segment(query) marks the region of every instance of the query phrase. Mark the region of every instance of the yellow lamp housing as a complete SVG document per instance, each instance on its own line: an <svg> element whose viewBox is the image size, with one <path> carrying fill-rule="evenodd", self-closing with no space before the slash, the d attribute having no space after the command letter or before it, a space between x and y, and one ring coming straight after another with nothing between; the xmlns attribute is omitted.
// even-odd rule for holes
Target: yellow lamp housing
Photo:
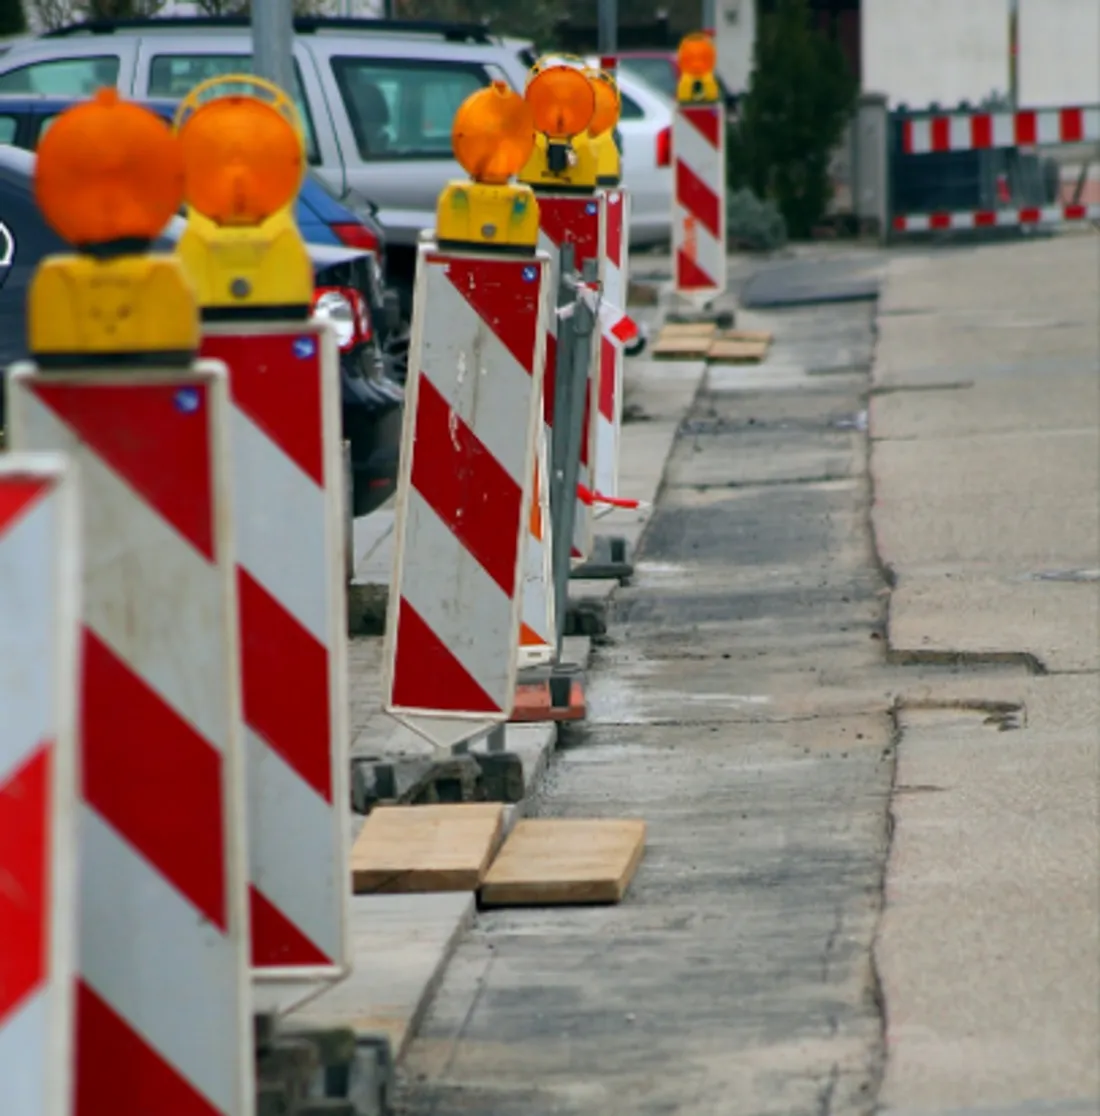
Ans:
<svg viewBox="0 0 1100 1116"><path fill-rule="evenodd" d="M684 74L680 77L677 88L677 101L682 104L699 103L716 103L721 99L720 89L713 73L702 75L694 75Z"/></svg>
<svg viewBox="0 0 1100 1116"><path fill-rule="evenodd" d="M598 179L598 160L596 147L585 132L570 139L557 139L541 134L537 135L534 150L518 176L520 181L528 184L535 190L590 193L595 190Z"/></svg>
<svg viewBox="0 0 1100 1116"><path fill-rule="evenodd" d="M621 153L613 135L611 131L602 133L590 141L595 153L597 168L597 185L604 186L618 186L621 182Z"/></svg>
<svg viewBox="0 0 1100 1116"><path fill-rule="evenodd" d="M537 245L539 225L539 209L533 192L528 185L510 183L490 184L455 179L445 187L438 200L436 216L436 239L441 247L471 247L510 250L532 255Z"/></svg>
<svg viewBox="0 0 1100 1116"><path fill-rule="evenodd" d="M293 217L293 203L306 173L304 130L294 102L276 85L250 74L217 76L195 87L177 110L175 125L184 155L188 225L177 244L177 252L197 292L204 319L269 317L274 308L291 317L308 317L313 296L313 271L309 252Z"/></svg>
<svg viewBox="0 0 1100 1116"><path fill-rule="evenodd" d="M88 254L48 256L40 264L30 284L27 299L28 350L42 367L84 365L171 364L190 363L201 344L200 321L194 291L179 260L174 255L154 253L126 255L105 259Z"/></svg>
<svg viewBox="0 0 1100 1116"><path fill-rule="evenodd" d="M244 317L269 316L272 308L281 308L291 317L308 317L313 296L313 268L307 248L288 205L256 226L220 226L190 206L187 211L187 227L177 243L177 253L197 293L203 316L206 320Z"/></svg>
<svg viewBox="0 0 1100 1116"><path fill-rule="evenodd" d="M682 104L697 103L714 103L720 100L720 89L714 74L717 63L717 53L713 36L706 32L696 32L685 36L681 42L677 52L677 60L681 76L677 88L677 101Z"/></svg>

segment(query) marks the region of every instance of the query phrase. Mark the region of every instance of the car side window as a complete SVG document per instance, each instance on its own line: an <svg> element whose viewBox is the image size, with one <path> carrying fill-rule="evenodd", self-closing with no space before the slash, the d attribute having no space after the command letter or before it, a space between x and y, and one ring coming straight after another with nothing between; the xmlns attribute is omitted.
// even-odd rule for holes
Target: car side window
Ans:
<svg viewBox="0 0 1100 1116"><path fill-rule="evenodd" d="M0 144L12 144L15 140L18 128L18 118L12 115L8 115L0 114Z"/></svg>
<svg viewBox="0 0 1100 1116"><path fill-rule="evenodd" d="M643 119L645 115L644 111L634 100L624 93L620 92L621 105L620 116L620 120L632 120Z"/></svg>
<svg viewBox="0 0 1100 1116"><path fill-rule="evenodd" d="M457 109L468 96L490 83L489 75L481 65L446 62L395 62L389 59L369 59L361 57L333 57L331 62L335 78L347 111L361 157L364 161L426 158L447 159L452 158L451 129Z"/></svg>
<svg viewBox="0 0 1100 1116"><path fill-rule="evenodd" d="M0 73L0 93L42 94L78 98L90 95L103 86L117 86L120 64L119 57L111 55L43 60Z"/></svg>
<svg viewBox="0 0 1100 1116"><path fill-rule="evenodd" d="M251 72L252 59L250 55L188 54L159 54L151 57L148 81L148 96L161 98L184 99L196 85L212 78ZM306 134L307 155L310 164L320 164L320 158L312 118L304 93L300 70L295 61L295 102L302 119Z"/></svg>

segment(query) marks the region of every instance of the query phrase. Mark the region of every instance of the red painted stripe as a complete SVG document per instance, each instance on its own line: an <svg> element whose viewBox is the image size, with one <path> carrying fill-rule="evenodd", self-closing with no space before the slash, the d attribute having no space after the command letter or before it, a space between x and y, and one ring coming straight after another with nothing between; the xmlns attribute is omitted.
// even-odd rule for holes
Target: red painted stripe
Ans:
<svg viewBox="0 0 1100 1116"><path fill-rule="evenodd" d="M612 55L602 55L600 58L600 68L604 71L614 75L617 67L617 57Z"/></svg>
<svg viewBox="0 0 1100 1116"><path fill-rule="evenodd" d="M411 477L412 485L508 597L513 594L522 499L521 487L485 447L468 425L456 414L424 372L419 378Z"/></svg>
<svg viewBox="0 0 1100 1116"><path fill-rule="evenodd" d="M0 534L10 528L14 523L49 487L49 481L17 477L11 477L0 482Z"/></svg>
<svg viewBox="0 0 1100 1116"><path fill-rule="evenodd" d="M245 722L296 774L327 802L332 803L331 736L328 650L243 568L238 567L238 589L240 614L242 699Z"/></svg>
<svg viewBox="0 0 1100 1116"><path fill-rule="evenodd" d="M935 152L950 150L950 123L948 117L940 116L932 118L930 123L931 143L931 150Z"/></svg>
<svg viewBox="0 0 1100 1116"><path fill-rule="evenodd" d="M320 950L271 902L253 885L250 889L251 930L251 963L256 967L307 966L328 966L335 963Z"/></svg>
<svg viewBox="0 0 1100 1116"><path fill-rule="evenodd" d="M207 387L202 381L182 379L171 385L68 383L39 377L31 381L31 389L75 434L208 560L214 560L214 529L211 456Z"/></svg>
<svg viewBox="0 0 1100 1116"><path fill-rule="evenodd" d="M208 919L224 932L227 926L224 823L222 795L223 764L220 754L168 705L91 631L85 628L82 698L83 784L85 800Z"/></svg>
<svg viewBox="0 0 1100 1116"><path fill-rule="evenodd" d="M902 148L904 153L911 155L914 151L913 124L912 120L907 119L903 121L902 130Z"/></svg>
<svg viewBox="0 0 1100 1116"><path fill-rule="evenodd" d="M1038 223L1041 218L1041 211L1039 207L1024 207L1019 210L1018 216L1020 224L1027 224Z"/></svg>
<svg viewBox="0 0 1100 1116"><path fill-rule="evenodd" d="M201 350L203 356L224 360L229 370L229 383L232 402L318 485L324 485L321 369L319 339L314 333L288 332L283 333L236 336L210 335L203 338ZM296 343L303 354L312 347L311 354L299 356L295 350ZM338 369L333 369L331 375L338 375Z"/></svg>
<svg viewBox="0 0 1100 1116"><path fill-rule="evenodd" d="M456 257L432 257L446 259L445 272L452 285L528 373L533 373L539 305L541 265L533 260L493 260Z"/></svg>
<svg viewBox="0 0 1100 1116"><path fill-rule="evenodd" d="M719 148L722 116L719 106L681 106L680 110L683 116L707 141L713 148Z"/></svg>
<svg viewBox="0 0 1100 1116"><path fill-rule="evenodd" d="M1081 142L1084 138L1084 114L1081 108L1067 108L1060 111L1060 138L1063 143L1070 143Z"/></svg>
<svg viewBox="0 0 1100 1116"><path fill-rule="evenodd" d="M1037 113L1033 110L1016 113L1015 122L1015 137L1017 145L1031 145L1036 143L1037 137Z"/></svg>
<svg viewBox="0 0 1100 1116"><path fill-rule="evenodd" d="M545 367L543 383L543 418L546 425L552 428L554 419L554 407L556 376L557 344L557 336L548 332L546 339L545 360Z"/></svg>
<svg viewBox="0 0 1100 1116"><path fill-rule="evenodd" d="M1088 207L1083 204L1071 204L1063 207L1063 215L1066 220L1080 220L1085 218L1088 213Z"/></svg>
<svg viewBox="0 0 1100 1116"><path fill-rule="evenodd" d="M942 230L951 228L951 213L934 213L929 216L931 229Z"/></svg>
<svg viewBox="0 0 1100 1116"><path fill-rule="evenodd" d="M152 1114L159 1116L225 1116L206 1099L160 1054L149 1045L110 1005L82 980L77 987L76 1008L78 1029L75 1094L75 1116L103 1116L107 1113Z"/></svg>
<svg viewBox="0 0 1100 1116"><path fill-rule="evenodd" d="M393 670L392 704L400 708L438 710L456 712L499 713L501 709L454 656L407 601L400 600Z"/></svg>
<svg viewBox="0 0 1100 1116"><path fill-rule="evenodd" d="M993 119L990 113L976 114L970 119L971 147L975 149L987 149L993 146Z"/></svg>
<svg viewBox="0 0 1100 1116"><path fill-rule="evenodd" d="M593 196L559 196L542 194L538 197L540 229L557 247L569 242L574 245L576 265L578 269L589 259L597 259L599 251L599 224L598 203Z"/></svg>
<svg viewBox="0 0 1100 1116"><path fill-rule="evenodd" d="M707 230L717 239L720 235L720 198L683 161L677 160L676 167L676 200L698 218Z"/></svg>
<svg viewBox="0 0 1100 1116"><path fill-rule="evenodd" d="M995 211L977 211L974 215L974 221L975 227L992 227L996 226L997 220L997 215Z"/></svg>
<svg viewBox="0 0 1100 1116"><path fill-rule="evenodd" d="M605 251L607 259L611 261L614 266L621 268L623 261L623 218L624 204L621 194L618 204L607 206L606 237Z"/></svg>
<svg viewBox="0 0 1100 1116"><path fill-rule="evenodd" d="M47 976L50 929L49 896L51 859L49 815L50 809L51 747L45 743L32 752L0 787L0 943L0 1023L43 983Z"/></svg>
<svg viewBox="0 0 1100 1116"><path fill-rule="evenodd" d="M895 216L892 223L895 230L900 231L905 231L907 227L907 219L903 216Z"/></svg>
<svg viewBox="0 0 1100 1116"><path fill-rule="evenodd" d="M715 287L715 280L708 274L693 260L681 250L677 254L677 273L676 286L682 290L710 289Z"/></svg>
<svg viewBox="0 0 1100 1116"><path fill-rule="evenodd" d="M599 411L608 421L613 421L614 417L615 389L615 369L617 350L613 342L606 336L601 336L600 347Z"/></svg>

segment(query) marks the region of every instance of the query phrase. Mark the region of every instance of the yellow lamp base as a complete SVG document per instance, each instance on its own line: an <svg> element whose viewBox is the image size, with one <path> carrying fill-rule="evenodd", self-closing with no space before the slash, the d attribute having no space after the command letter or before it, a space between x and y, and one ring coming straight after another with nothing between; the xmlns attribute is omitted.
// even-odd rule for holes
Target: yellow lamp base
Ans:
<svg viewBox="0 0 1100 1116"><path fill-rule="evenodd" d="M237 227L220 226L190 208L188 212L188 224L177 245L177 253L198 294L199 303L203 311L265 311L274 307L309 308L313 297L313 270L308 251L288 206L257 226Z"/></svg>
<svg viewBox="0 0 1100 1116"><path fill-rule="evenodd" d="M41 262L31 282L27 300L28 347L32 355L44 362L61 359L92 363L107 358L132 359L148 356L154 363L158 355L175 359L196 353L200 343L200 321L194 291L177 258L164 254L129 255L106 259L77 254L49 257Z"/></svg>
<svg viewBox="0 0 1100 1116"><path fill-rule="evenodd" d="M608 131L596 137L591 142L596 157L597 171L597 184L603 186L618 186L621 181L621 155L612 133Z"/></svg>
<svg viewBox="0 0 1100 1116"><path fill-rule="evenodd" d="M716 79L712 73L701 76L694 76L686 74L680 77L677 89L677 101L682 104L693 103L714 103L720 101L720 90Z"/></svg>
<svg viewBox="0 0 1100 1116"><path fill-rule="evenodd" d="M487 185L470 181L456 180L449 183L440 194L436 214L436 239L440 244L534 250L537 244L539 224L538 205L530 186L515 184Z"/></svg>
<svg viewBox="0 0 1100 1116"><path fill-rule="evenodd" d="M540 133L536 138L535 148L518 176L520 182L526 183L536 189L561 190L595 190L598 174L597 156L592 142L584 135L576 137L569 143L562 141L549 141L545 135ZM552 167L554 155L551 148L559 152L567 151L569 155L568 164L563 167Z"/></svg>

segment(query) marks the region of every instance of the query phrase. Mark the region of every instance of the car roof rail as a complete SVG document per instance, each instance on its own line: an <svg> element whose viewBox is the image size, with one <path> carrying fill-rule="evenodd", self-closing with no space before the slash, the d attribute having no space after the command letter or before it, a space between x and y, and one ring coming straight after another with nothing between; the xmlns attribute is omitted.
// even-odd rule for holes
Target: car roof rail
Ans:
<svg viewBox="0 0 1100 1116"><path fill-rule="evenodd" d="M307 34L330 30L345 31L376 31L389 33L438 35L448 41L490 44L498 41L486 23L428 20L412 20L346 17L300 16L293 19L295 33ZM248 16L195 16L139 17L111 19L98 18L66 25L44 32L40 38L63 38L82 34L103 35L124 31L178 28L182 30L207 28L246 29L252 25Z"/></svg>

